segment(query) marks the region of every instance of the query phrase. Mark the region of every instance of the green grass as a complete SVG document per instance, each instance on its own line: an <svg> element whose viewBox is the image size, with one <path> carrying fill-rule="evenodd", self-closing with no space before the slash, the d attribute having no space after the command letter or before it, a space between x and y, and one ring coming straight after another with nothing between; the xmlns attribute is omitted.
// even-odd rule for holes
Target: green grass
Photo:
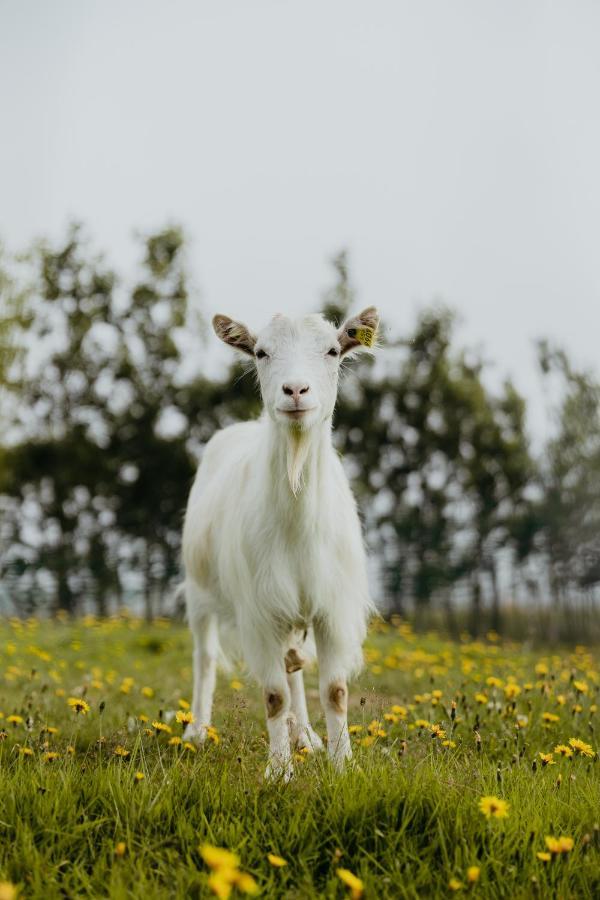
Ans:
<svg viewBox="0 0 600 900"><path fill-rule="evenodd" d="M600 897L600 767L595 759L579 755L542 767L538 754L577 736L596 747L593 730L600 684L596 652L583 650L533 655L523 647L492 642L453 644L433 635L415 637L407 627L379 629L368 639L368 666L352 688L350 722L363 728L353 736L356 757L343 775L334 774L323 755L297 760L295 777L289 785L264 783L267 747L259 691L240 673L220 677L214 717L219 737L196 752L167 744L170 736L145 732L163 711L177 709L180 699L191 701L191 642L185 627L123 620L106 622L0 623L2 657L0 771L0 880L12 883L25 898L94 897L145 898L209 896L208 871L198 849L203 842L235 851L266 897L302 898L351 896L336 874L338 867L349 869L364 882L364 897ZM537 859L547 835L573 837L573 850L548 862ZM487 820L477 807L481 796L494 794L510 803L508 818ZM308 694L315 727L323 733L314 672L307 675ZM84 693L90 712L76 716L66 699ZM277 869L268 864L267 853L283 856L289 865ZM465 871L474 864L480 868L479 882L469 886ZM447 737L435 737L419 720L443 726ZM395 703L405 708L393 722L383 719ZM455 894L448 885L453 877L464 885ZM126 759L114 755L119 744L130 752ZM123 857L114 853L119 841L127 845ZM557 722L545 723L543 712L559 716ZM502 685L487 685L489 676L502 679ZM451 700L458 702L454 724L451 717ZM45 725L60 729L56 735L44 732ZM11 713L24 721L8 724ZM511 678L520 690L505 687Z"/></svg>

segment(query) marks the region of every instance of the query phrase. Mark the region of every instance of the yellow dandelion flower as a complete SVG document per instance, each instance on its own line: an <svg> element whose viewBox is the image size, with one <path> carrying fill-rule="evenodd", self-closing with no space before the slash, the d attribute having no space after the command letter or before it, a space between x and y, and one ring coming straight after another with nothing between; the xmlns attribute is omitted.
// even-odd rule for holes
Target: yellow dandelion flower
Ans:
<svg viewBox="0 0 600 900"><path fill-rule="evenodd" d="M0 900L16 900L18 893L16 886L11 883L12 882L2 881L0 884Z"/></svg>
<svg viewBox="0 0 600 900"><path fill-rule="evenodd" d="M489 819L493 817L496 818L504 818L508 817L509 811L509 805L505 800L492 796L484 796L480 798L479 805L480 811Z"/></svg>
<svg viewBox="0 0 600 900"><path fill-rule="evenodd" d="M259 887L256 881L249 873L243 872L234 872L233 882L239 891L245 894L252 896L259 894Z"/></svg>
<svg viewBox="0 0 600 900"><path fill-rule="evenodd" d="M152 698L154 695L154 691L151 687L147 686L145 686L141 688L141 693L144 697L148 698Z"/></svg>
<svg viewBox="0 0 600 900"><path fill-rule="evenodd" d="M72 745L68 745L66 749L67 754L72 755L74 755L76 751L76 748Z"/></svg>
<svg viewBox="0 0 600 900"><path fill-rule="evenodd" d="M181 724L190 724L195 721L195 717L191 711L183 710L178 710L175 717L177 722Z"/></svg>
<svg viewBox="0 0 600 900"><path fill-rule="evenodd" d="M127 845L124 841L120 841L115 845L114 852L117 857L123 857L126 853L127 849Z"/></svg>
<svg viewBox="0 0 600 900"><path fill-rule="evenodd" d="M574 680L573 685L575 689L578 693L587 694L589 690L589 686L588 686L587 682L579 680Z"/></svg>
<svg viewBox="0 0 600 900"><path fill-rule="evenodd" d="M49 751L44 754L44 760L48 762L51 762L59 758L59 753L54 751Z"/></svg>
<svg viewBox="0 0 600 900"><path fill-rule="evenodd" d="M548 712L543 712L542 717L543 721L549 723L555 723L560 721L560 717L558 715Z"/></svg>
<svg viewBox="0 0 600 900"><path fill-rule="evenodd" d="M190 708L190 703L186 700L182 698L178 699L178 704L180 708L186 710Z"/></svg>
<svg viewBox="0 0 600 900"><path fill-rule="evenodd" d="M90 711L90 707L88 703L82 698L69 697L67 701L68 704L71 708L76 714L81 714L85 715Z"/></svg>
<svg viewBox="0 0 600 900"><path fill-rule="evenodd" d="M348 728L350 734L356 734L360 733L363 729L363 725L354 724L349 726L349 730Z"/></svg>
<svg viewBox="0 0 600 900"><path fill-rule="evenodd" d="M232 876L235 874L233 870L220 870L212 872L208 879L208 886L212 893L220 900L228 900L231 894L232 888Z"/></svg>
<svg viewBox="0 0 600 900"><path fill-rule="evenodd" d="M178 736L174 736L169 739L168 744L168 745L173 746L178 746L182 745L182 738Z"/></svg>
<svg viewBox="0 0 600 900"><path fill-rule="evenodd" d="M283 858L275 854L270 853L266 856L270 864L275 867L283 867L288 865L287 861Z"/></svg>
<svg viewBox="0 0 600 900"><path fill-rule="evenodd" d="M566 758L570 758L573 756L574 752L572 748L566 745L558 744L560 745L556 745L553 752L562 756Z"/></svg>
<svg viewBox="0 0 600 900"><path fill-rule="evenodd" d="M553 753L547 753L539 752L539 757L543 766L550 766L555 764L555 760L553 758Z"/></svg>
<svg viewBox="0 0 600 900"><path fill-rule="evenodd" d="M595 757L596 754L591 745L587 743L582 740L575 738L569 739L569 745L580 755L592 758Z"/></svg>
<svg viewBox="0 0 600 900"><path fill-rule="evenodd" d="M401 716L406 716L407 714L407 710L404 706L398 705L393 705L391 708L391 712L396 715Z"/></svg>
<svg viewBox="0 0 600 900"><path fill-rule="evenodd" d="M34 755L33 750L29 747L19 747L19 752L21 756L32 756Z"/></svg>
<svg viewBox="0 0 600 900"><path fill-rule="evenodd" d="M143 772L139 771L137 771L134 775L134 781L136 782L140 782L145 779L145 776Z"/></svg>
<svg viewBox="0 0 600 900"><path fill-rule="evenodd" d="M364 890L364 884L362 880L353 874L350 870L343 868L337 868L336 874L343 884L350 889L350 895L353 900L357 900L362 897Z"/></svg>
<svg viewBox="0 0 600 900"><path fill-rule="evenodd" d="M539 861L547 862L551 860L551 853L546 851L538 851L536 854L537 859L541 860Z"/></svg>
<svg viewBox="0 0 600 900"><path fill-rule="evenodd" d="M466 872L467 880L470 884L474 884L479 880L480 876L480 867L473 865L468 867Z"/></svg>
<svg viewBox="0 0 600 900"><path fill-rule="evenodd" d="M192 743L190 742L184 742L183 747L186 750L190 752L197 753L198 751L197 747Z"/></svg>
<svg viewBox="0 0 600 900"><path fill-rule="evenodd" d="M243 683L237 679L233 679L230 683L231 690L232 689L236 691L241 691L243 688Z"/></svg>
<svg viewBox="0 0 600 900"><path fill-rule="evenodd" d="M226 869L232 870L238 868L240 863L239 857L234 853L224 848L216 847L205 843L199 846L199 852L203 860L213 870Z"/></svg>
<svg viewBox="0 0 600 900"><path fill-rule="evenodd" d="M460 891L463 887L463 883L457 878L454 877L449 880L448 885L449 889L454 892Z"/></svg>
<svg viewBox="0 0 600 900"><path fill-rule="evenodd" d="M130 755L130 751L118 744L113 751L115 755L122 758L126 758Z"/></svg>
<svg viewBox="0 0 600 900"><path fill-rule="evenodd" d="M486 704L488 701L488 697L485 693L481 692L479 692L475 694L475 701L480 704Z"/></svg>
<svg viewBox="0 0 600 900"><path fill-rule="evenodd" d="M6 722L13 725L15 727L21 724L25 721L22 716L16 714L12 714L6 718Z"/></svg>
<svg viewBox="0 0 600 900"><path fill-rule="evenodd" d="M172 730L170 726L158 720L152 721L152 726L155 730L157 734L161 732L171 734Z"/></svg>
<svg viewBox="0 0 600 900"><path fill-rule="evenodd" d="M562 836L558 838L551 836L545 836L545 843L551 854L556 855L569 853L573 848L574 844L574 840L572 837Z"/></svg>

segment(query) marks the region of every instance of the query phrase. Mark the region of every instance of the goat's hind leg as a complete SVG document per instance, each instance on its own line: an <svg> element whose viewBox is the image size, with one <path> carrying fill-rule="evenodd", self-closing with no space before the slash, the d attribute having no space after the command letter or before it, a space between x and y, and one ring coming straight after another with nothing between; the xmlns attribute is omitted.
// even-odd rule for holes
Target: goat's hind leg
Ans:
<svg viewBox="0 0 600 900"><path fill-rule="evenodd" d="M290 735L292 743L297 749L311 752L323 749L323 744L321 739L311 726L309 719L306 701L302 667L290 672L288 671L287 678L291 699L291 708Z"/></svg>
<svg viewBox="0 0 600 900"><path fill-rule="evenodd" d="M184 736L185 740L204 741L207 735L207 727L211 724L212 708L216 679L216 671L219 648L218 629L216 615L205 613L188 599L188 611L194 646L193 653L193 690L192 713L195 720L187 726Z"/></svg>

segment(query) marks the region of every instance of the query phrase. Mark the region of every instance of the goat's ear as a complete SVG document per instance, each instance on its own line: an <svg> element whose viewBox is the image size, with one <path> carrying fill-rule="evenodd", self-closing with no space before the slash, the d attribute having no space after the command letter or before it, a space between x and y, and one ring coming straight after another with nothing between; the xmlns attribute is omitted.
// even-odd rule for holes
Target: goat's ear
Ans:
<svg viewBox="0 0 600 900"><path fill-rule="evenodd" d="M223 315L215 315L212 322L215 333L220 339L229 345L249 355L254 356L254 348L256 341L256 336L250 332L248 328L243 324L235 321L228 317Z"/></svg>
<svg viewBox="0 0 600 900"><path fill-rule="evenodd" d="M376 307L369 307L345 322L338 331L338 339L340 344L342 356L349 352L364 349L371 349L375 344L379 322L379 315Z"/></svg>

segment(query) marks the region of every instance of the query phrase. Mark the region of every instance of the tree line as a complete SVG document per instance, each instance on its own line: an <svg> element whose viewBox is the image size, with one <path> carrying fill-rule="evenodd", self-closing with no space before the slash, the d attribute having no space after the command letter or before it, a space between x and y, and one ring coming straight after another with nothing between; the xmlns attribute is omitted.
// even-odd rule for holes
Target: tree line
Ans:
<svg viewBox="0 0 600 900"><path fill-rule="evenodd" d="M180 530L186 498L203 447L218 427L259 414L260 400L250 369L237 360L221 375L208 373L202 361L209 333L189 282L182 231L170 227L142 239L138 276L129 284L92 250L81 228L74 225L59 246L39 243L22 259L0 258L0 601L7 612L29 615L39 610L106 614L129 603L142 604L147 616L164 612L180 575ZM457 632L466 624L475 635L485 627L502 630L508 602L538 603L552 612L593 618L600 578L600 384L595 374L574 367L564 350L541 340L537 347L539 366L554 399L551 435L539 454L531 451L525 400L509 380L496 392L487 387L484 361L475 350L457 345L453 313L434 306L421 312L410 334L397 335L384 326L382 351L375 358L352 361L344 369L335 419L335 439L351 474L374 564L375 592L382 611L403 614L442 610L446 625ZM318 302L325 316L339 323L355 305L346 252L332 259L332 284Z"/></svg>

